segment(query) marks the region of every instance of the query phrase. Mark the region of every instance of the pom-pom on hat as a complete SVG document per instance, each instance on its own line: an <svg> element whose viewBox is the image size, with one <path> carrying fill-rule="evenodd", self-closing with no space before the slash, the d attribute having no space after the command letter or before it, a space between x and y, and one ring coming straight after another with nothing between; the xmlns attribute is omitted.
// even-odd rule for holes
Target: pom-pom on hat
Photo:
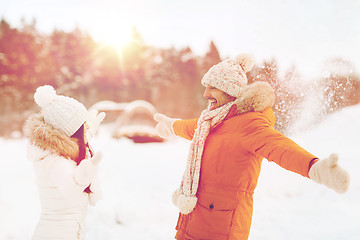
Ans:
<svg viewBox="0 0 360 240"><path fill-rule="evenodd" d="M227 59L213 66L204 76L201 81L204 86L209 85L214 87L234 97L239 98L244 88L247 84L247 80L246 73L250 71L253 68L254 64L253 58L249 55L245 54L241 54L236 57L235 60Z"/></svg>
<svg viewBox="0 0 360 240"><path fill-rule="evenodd" d="M72 98L56 94L56 92L53 87L48 85L43 85L45 86L38 87L34 95L35 102L42 108L42 114L46 123L49 124L56 129L60 130L68 136L72 136L85 122L88 116L88 112L84 105Z"/></svg>

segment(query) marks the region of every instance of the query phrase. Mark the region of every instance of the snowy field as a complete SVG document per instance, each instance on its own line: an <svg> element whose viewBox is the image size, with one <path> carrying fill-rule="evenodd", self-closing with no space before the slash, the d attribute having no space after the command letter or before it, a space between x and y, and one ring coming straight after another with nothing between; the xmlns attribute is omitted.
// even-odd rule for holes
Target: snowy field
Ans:
<svg viewBox="0 0 360 240"><path fill-rule="evenodd" d="M338 153L341 165L348 170L351 176L351 184L347 193L339 194L296 174L286 171L274 164L264 160L257 189L254 195L254 215L249 239L257 240L308 239L345 240L360 239L360 105L346 108L332 115L320 125L313 129L290 136L299 144L320 158L326 157L331 153ZM99 173L103 190L103 200L95 207L90 207L88 217L88 229L87 240L146 240L165 240L174 239L178 211L171 203L171 194L177 187L184 171L189 142L179 139L174 139L164 143L135 144L126 139L115 140L110 137L111 125L101 127L98 135L92 141L93 149L102 151L104 155ZM0 138L0 240L19 240L30 239L40 214L40 207L31 163L26 158L26 139L6 140Z"/></svg>

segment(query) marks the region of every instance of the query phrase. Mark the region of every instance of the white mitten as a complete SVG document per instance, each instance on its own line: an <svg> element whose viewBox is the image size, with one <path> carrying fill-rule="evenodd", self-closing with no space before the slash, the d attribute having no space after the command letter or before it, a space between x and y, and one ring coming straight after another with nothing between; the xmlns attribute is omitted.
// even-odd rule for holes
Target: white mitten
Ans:
<svg viewBox="0 0 360 240"><path fill-rule="evenodd" d="M97 170L97 166L100 161L102 157L102 153L98 152L91 158L82 160L80 163L76 168L74 174L74 178L76 183L82 186L88 186L91 182L95 175Z"/></svg>
<svg viewBox="0 0 360 240"><path fill-rule="evenodd" d="M178 120L179 119L170 118L162 114L158 113L154 114L154 119L158 122L155 128L156 132L159 136L163 138L167 138L171 136L175 136L175 134L173 130L173 125L176 120Z"/></svg>
<svg viewBox="0 0 360 240"><path fill-rule="evenodd" d="M90 205L95 206L95 205L98 201L102 199L102 192L98 182L97 177L96 177L92 179L90 187L91 193L89 193L89 199Z"/></svg>
<svg viewBox="0 0 360 240"><path fill-rule="evenodd" d="M338 160L338 156L335 154L331 154L329 157L318 161L310 168L309 173L309 178L316 182L323 184L339 193L343 193L346 192L349 186L350 178L348 173L342 168L337 164Z"/></svg>
<svg viewBox="0 0 360 240"><path fill-rule="evenodd" d="M87 123L89 128L88 129L86 132L86 135L87 139L91 139L95 134L99 127L101 122L103 121L106 115L104 112L98 113L98 110L94 109L93 109L89 111L88 114L86 122Z"/></svg>

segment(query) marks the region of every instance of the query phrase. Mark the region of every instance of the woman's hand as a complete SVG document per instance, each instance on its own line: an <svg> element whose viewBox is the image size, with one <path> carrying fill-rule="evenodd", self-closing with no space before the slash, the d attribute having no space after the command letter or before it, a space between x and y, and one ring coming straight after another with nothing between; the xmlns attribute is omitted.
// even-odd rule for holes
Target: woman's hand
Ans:
<svg viewBox="0 0 360 240"><path fill-rule="evenodd" d="M75 182L80 185L86 187L90 184L97 171L97 166L100 161L101 161L102 157L102 153L98 152L91 158L82 160L75 170L74 177Z"/></svg>

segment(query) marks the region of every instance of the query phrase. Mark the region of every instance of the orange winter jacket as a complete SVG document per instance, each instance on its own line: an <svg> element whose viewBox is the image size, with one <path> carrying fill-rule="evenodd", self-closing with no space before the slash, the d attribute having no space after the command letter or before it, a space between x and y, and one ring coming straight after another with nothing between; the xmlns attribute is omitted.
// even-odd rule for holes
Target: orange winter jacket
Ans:
<svg viewBox="0 0 360 240"><path fill-rule="evenodd" d="M286 169L307 177L310 163L317 158L273 128L275 121L274 114L270 106L259 112L251 111L239 114L234 105L225 119L211 129L205 143L201 165L199 185L197 193L198 202L194 210L186 215L180 213L176 228L177 230L176 239L181 240L189 239L238 240L248 239L253 211L253 193L257 183L263 158L276 163ZM191 120L178 120L173 124L174 132L179 136L191 140L197 126L197 119Z"/></svg>

